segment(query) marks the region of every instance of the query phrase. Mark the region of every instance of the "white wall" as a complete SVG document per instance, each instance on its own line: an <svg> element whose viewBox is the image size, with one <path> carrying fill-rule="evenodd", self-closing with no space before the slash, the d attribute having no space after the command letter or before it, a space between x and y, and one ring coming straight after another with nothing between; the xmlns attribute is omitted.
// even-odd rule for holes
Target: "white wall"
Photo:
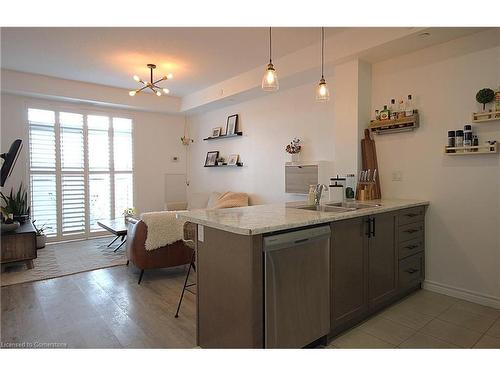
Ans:
<svg viewBox="0 0 500 375"><path fill-rule="evenodd" d="M252 204L282 202L296 198L284 193L284 165L291 157L283 149L295 137L299 137L303 142L303 150L301 154L301 160L315 161L320 160L333 160L334 150L334 141L333 106L331 101L327 103L318 103L315 99L315 81L308 84L270 94L238 104L192 116L188 118L190 134L196 141L190 148L190 192L215 191L241 191L250 193ZM227 116L238 113L240 128L243 132L243 137L208 141L201 140L210 135L212 127L225 126ZM224 156L231 154L239 154L245 166L241 168L203 168L206 152L217 150Z"/></svg>
<svg viewBox="0 0 500 375"><path fill-rule="evenodd" d="M471 113L478 109L475 99L476 92L483 87L499 88L500 82L500 46L478 50L481 41L473 37L453 41L373 65L372 111L388 103L391 98L399 98L412 92L421 115L421 127L414 132L383 135L375 137L381 176L382 197L417 198L428 199L430 203L427 219L426 266L426 278L428 287L500 307L500 164L498 155L452 156L443 155L443 148L447 141L447 130L463 129L464 124L470 123ZM478 134L481 143L488 139L500 140L500 121L473 125L473 131ZM402 171L402 182L392 181L392 174L396 171Z"/></svg>
<svg viewBox="0 0 500 375"><path fill-rule="evenodd" d="M14 139L19 138L23 140L23 151L10 178L8 179L4 190L8 190L12 186L17 186L21 181L28 182L27 167L28 163L27 152L29 146L27 133L26 112L29 105L41 106L49 108L72 109L81 109L131 117L134 125L134 193L135 207L141 212L160 210L164 208L164 173L185 173L186 163L186 148L180 144L180 139L184 131L184 115L170 115L155 113L128 111L84 105L72 104L57 101L33 99L14 95L2 94L1 99L1 151L5 153ZM171 162L171 156L179 156L181 161Z"/></svg>

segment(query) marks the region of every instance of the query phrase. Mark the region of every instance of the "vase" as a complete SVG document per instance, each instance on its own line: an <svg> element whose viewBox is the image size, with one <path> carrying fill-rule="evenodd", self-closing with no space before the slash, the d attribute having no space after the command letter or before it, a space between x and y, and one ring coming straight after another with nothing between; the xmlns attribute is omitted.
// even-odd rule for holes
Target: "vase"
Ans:
<svg viewBox="0 0 500 375"><path fill-rule="evenodd" d="M298 163L300 160L300 153L293 153L295 154L291 154L291 159L292 163Z"/></svg>

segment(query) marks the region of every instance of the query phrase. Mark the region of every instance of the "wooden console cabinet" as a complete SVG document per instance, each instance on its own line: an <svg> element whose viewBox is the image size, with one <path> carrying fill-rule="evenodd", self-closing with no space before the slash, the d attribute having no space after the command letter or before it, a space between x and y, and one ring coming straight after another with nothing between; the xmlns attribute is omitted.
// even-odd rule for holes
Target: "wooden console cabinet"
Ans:
<svg viewBox="0 0 500 375"><path fill-rule="evenodd" d="M36 239L36 232L34 227L31 222L25 222L15 231L2 233L1 244L1 264L16 262L25 261L28 269L33 268L33 259L37 258Z"/></svg>

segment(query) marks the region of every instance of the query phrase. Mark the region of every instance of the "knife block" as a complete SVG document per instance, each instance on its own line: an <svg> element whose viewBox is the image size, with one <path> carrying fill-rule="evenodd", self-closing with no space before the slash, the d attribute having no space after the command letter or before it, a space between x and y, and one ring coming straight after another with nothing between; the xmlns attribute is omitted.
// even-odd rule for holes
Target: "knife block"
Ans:
<svg viewBox="0 0 500 375"><path fill-rule="evenodd" d="M374 199L375 184L376 183L372 181L368 182L363 182L359 181L357 185L356 192L356 200L361 200L361 201Z"/></svg>

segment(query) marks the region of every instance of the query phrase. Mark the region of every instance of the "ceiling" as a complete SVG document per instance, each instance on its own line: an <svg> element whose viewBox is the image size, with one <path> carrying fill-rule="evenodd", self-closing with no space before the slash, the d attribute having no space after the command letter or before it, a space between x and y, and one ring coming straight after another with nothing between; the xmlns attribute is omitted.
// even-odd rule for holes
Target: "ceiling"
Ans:
<svg viewBox="0 0 500 375"><path fill-rule="evenodd" d="M68 79L131 89L138 86L131 78L135 74L147 79L148 71L145 64L155 63L158 67L155 73L159 76L171 72L175 78L167 84L173 96L183 96L239 74L259 66L264 67L268 59L268 28L132 28L1 28L1 60L2 68ZM320 28L273 28L273 59L319 42ZM327 37L342 31L342 28L328 28L325 33Z"/></svg>

